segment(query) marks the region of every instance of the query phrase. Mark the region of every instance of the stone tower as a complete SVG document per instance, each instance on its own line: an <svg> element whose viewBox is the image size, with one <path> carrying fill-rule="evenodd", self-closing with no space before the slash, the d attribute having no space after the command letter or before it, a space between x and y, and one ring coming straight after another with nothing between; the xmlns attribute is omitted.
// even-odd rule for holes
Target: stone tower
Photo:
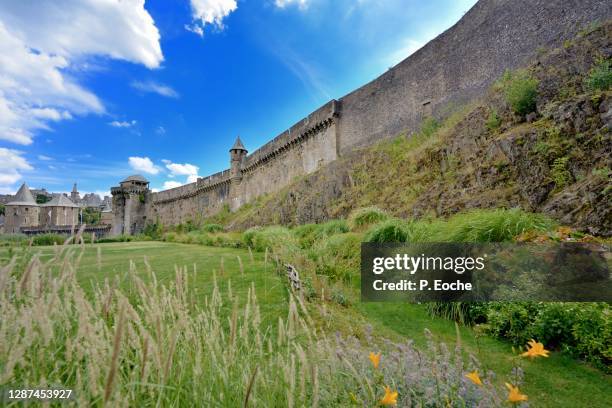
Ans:
<svg viewBox="0 0 612 408"><path fill-rule="evenodd" d="M238 136L234 144L230 150L230 192L229 196L230 200L230 207L232 211L240 207L241 204L240 199L240 192L242 177L242 168L248 152L242 143L239 136Z"/></svg>
<svg viewBox="0 0 612 408"><path fill-rule="evenodd" d="M40 208L31 193L29 188L26 183L23 183L16 195L14 199L6 204L5 213L5 233L20 233L22 227L37 227L39 224L39 216Z"/></svg>
<svg viewBox="0 0 612 408"><path fill-rule="evenodd" d="M150 204L150 196L149 183L142 175L133 175L120 182L120 186L111 188L113 213L113 220L111 232L112 235L126 234L131 235L141 233L145 227L146 219L147 209Z"/></svg>
<svg viewBox="0 0 612 408"><path fill-rule="evenodd" d="M239 182L242 178L242 166L243 162L246 157L248 152L242 143L239 136L238 136L234 144L230 150L230 173L232 180L235 180Z"/></svg>

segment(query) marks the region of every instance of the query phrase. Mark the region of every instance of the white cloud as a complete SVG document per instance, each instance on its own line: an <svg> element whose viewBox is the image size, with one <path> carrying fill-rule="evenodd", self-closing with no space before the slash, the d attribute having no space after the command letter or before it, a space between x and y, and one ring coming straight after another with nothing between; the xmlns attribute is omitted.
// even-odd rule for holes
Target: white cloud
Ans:
<svg viewBox="0 0 612 408"><path fill-rule="evenodd" d="M155 129L155 133L159 135L163 135L166 134L166 130L163 126L159 126Z"/></svg>
<svg viewBox="0 0 612 408"><path fill-rule="evenodd" d="M191 176L192 175L197 175L199 167L188 163L181 164L177 163L173 163L167 160L162 161L165 163L167 169L170 170L170 176L173 177L179 175Z"/></svg>
<svg viewBox="0 0 612 408"><path fill-rule="evenodd" d="M21 170L33 170L33 168L22 155L23 152L16 150L4 148L0 148L0 192L5 193L11 193L17 189L12 186L22 178Z"/></svg>
<svg viewBox="0 0 612 408"><path fill-rule="evenodd" d="M44 155L38 155L37 158L42 161L52 161L53 159L54 158Z"/></svg>
<svg viewBox="0 0 612 408"><path fill-rule="evenodd" d="M135 81L131 83L132 87L143 92L155 93L165 97L178 98L179 94L175 90L169 86L151 81L145 82L139 81Z"/></svg>
<svg viewBox="0 0 612 408"><path fill-rule="evenodd" d="M184 27L188 30L195 33L200 36L203 36L206 25L212 25L220 29L224 29L223 19L238 8L236 0L191 0L191 7L193 23Z"/></svg>
<svg viewBox="0 0 612 408"><path fill-rule="evenodd" d="M120 128L127 128L135 126L137 123L136 119L131 121L115 121L109 122L109 125L113 127Z"/></svg>
<svg viewBox="0 0 612 408"><path fill-rule="evenodd" d="M169 160L162 160L166 167L169 171L169 177L186 176L186 183L195 183L199 177L198 175L199 167L192 164L186 163L182 164L174 163ZM173 181L169 181L166 183L177 183L179 182ZM179 183L180 186L184 183Z"/></svg>
<svg viewBox="0 0 612 408"><path fill-rule="evenodd" d="M183 184L177 181L165 181L163 185L163 190L166 190L182 186Z"/></svg>
<svg viewBox="0 0 612 408"><path fill-rule="evenodd" d="M129 157L129 164L131 168L137 171L142 172L149 174L155 175L159 173L160 171L159 167L155 166L151 159L147 157Z"/></svg>
<svg viewBox="0 0 612 408"><path fill-rule="evenodd" d="M102 55L145 65L149 68L157 68L164 59L159 42L160 35L153 19L144 7L145 0L56 0L52 2L46 1L15 1L3 2L0 18L11 32L19 32L20 36L32 48L49 54L58 55L69 59L74 56L91 54Z"/></svg>
<svg viewBox="0 0 612 408"><path fill-rule="evenodd" d="M3 2L0 8L0 139L24 145L31 144L35 131L49 128L49 123L70 119L75 115L104 112L103 104L93 93L83 87L71 74L78 67L86 67L87 56L98 55L139 63L151 68L158 67L163 60L159 40L160 36L152 18L144 8L144 0L109 1L91 0L58 0L51 2L15 1Z"/></svg>
<svg viewBox="0 0 612 408"><path fill-rule="evenodd" d="M280 8L284 8L288 6L297 5L300 9L304 9L308 7L309 0L275 0L275 5Z"/></svg>

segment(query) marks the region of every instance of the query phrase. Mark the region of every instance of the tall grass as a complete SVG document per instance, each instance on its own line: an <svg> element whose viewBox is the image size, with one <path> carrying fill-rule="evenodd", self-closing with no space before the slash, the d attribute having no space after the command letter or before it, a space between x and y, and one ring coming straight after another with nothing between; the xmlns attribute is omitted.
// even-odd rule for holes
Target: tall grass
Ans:
<svg viewBox="0 0 612 408"><path fill-rule="evenodd" d="M292 231L293 235L298 239L301 248L310 248L317 241L322 240L333 235L338 234L347 233L350 229L348 223L344 220L332 220L325 223L319 224L306 224L295 227Z"/></svg>
<svg viewBox="0 0 612 408"><path fill-rule="evenodd" d="M389 218L388 214L382 210L376 207L364 207L366 208L361 208L354 211L350 214L348 220L352 230L357 230L385 220Z"/></svg>
<svg viewBox="0 0 612 408"><path fill-rule="evenodd" d="M401 220L393 219L374 225L367 233L364 239L367 242L509 242L515 237L527 231L551 231L556 224L553 220L541 214L527 213L518 209L495 209L493 210L474 210L452 216L447 219L423 220L410 222Z"/></svg>
<svg viewBox="0 0 612 408"><path fill-rule="evenodd" d="M77 404L81 406L178 406L190 405L232 407L241 406L347 406L353 402L366 406L376 406L384 394L383 384L399 392L398 404L402 406L499 406L503 404L497 388L492 384L493 374L482 370L474 358L464 362L459 339L453 351L431 340L428 350L419 351L409 342L403 344L379 343L370 335L362 341L355 338L331 337L315 329L307 308L300 300L290 296L286 318L280 318L275 326L263 326L254 289L249 290L245 300L232 295L230 282L226 291L215 281L212 291L199 298L186 269L177 268L174 282L161 284L149 265L145 271L137 271L133 262L126 276L130 281L129 289L120 290L118 282L105 280L89 298L76 280L82 248L62 246L56 248L53 258L44 262L35 253L25 268L18 268L16 258L0 269L0 385L4 387L60 387L73 389ZM479 369L485 385L478 387L465 378L465 373ZM374 370L368 358L369 351L383 351L380 367Z"/></svg>
<svg viewBox="0 0 612 408"><path fill-rule="evenodd" d="M270 227L255 227L248 230L243 233L243 239L246 245L257 251L263 252L267 249L271 250L275 252L279 252L284 249L292 250L297 248L298 243L293 233L288 228L279 226L272 226Z"/></svg>

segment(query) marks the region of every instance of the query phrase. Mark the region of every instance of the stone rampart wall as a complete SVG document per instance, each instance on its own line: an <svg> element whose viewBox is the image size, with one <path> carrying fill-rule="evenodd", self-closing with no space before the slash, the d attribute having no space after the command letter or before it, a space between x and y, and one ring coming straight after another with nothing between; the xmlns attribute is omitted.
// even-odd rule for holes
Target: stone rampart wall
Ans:
<svg viewBox="0 0 612 408"><path fill-rule="evenodd" d="M370 145L380 140L416 130L423 119L429 115L441 118L455 107L477 97L507 69L516 68L535 56L540 48L557 46L593 21L612 19L612 5L609 0L481 0L455 25L412 55L371 82L338 100L332 100L245 158L242 164L242 178L231 180L229 169L181 187L152 194L149 219L159 219L165 224L175 224L214 213L227 205L235 209L261 195L279 190L298 177L312 172L350 150Z"/></svg>

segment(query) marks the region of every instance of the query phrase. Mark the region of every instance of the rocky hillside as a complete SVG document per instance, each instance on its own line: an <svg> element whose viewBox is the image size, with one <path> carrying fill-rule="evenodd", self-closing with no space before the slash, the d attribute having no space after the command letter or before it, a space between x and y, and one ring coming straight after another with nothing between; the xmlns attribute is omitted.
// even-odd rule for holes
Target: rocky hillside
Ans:
<svg viewBox="0 0 612 408"><path fill-rule="evenodd" d="M612 146L610 132L612 125L612 100L609 80L612 52L612 21L587 28L574 41L566 41L560 49L539 51L536 59L523 70L505 75L478 101L469 106L452 106L443 121L426 118L419 132L401 135L372 147L352 152L315 173L298 180L280 193L264 197L232 214L219 215L232 229L244 229L251 226L277 223L296 224L321 221L346 216L353 208L376 205L398 216L409 218L440 217L473 208L520 207L528 211L545 213L565 224L601 236L612 236ZM528 98L516 100L516 92Z"/></svg>

